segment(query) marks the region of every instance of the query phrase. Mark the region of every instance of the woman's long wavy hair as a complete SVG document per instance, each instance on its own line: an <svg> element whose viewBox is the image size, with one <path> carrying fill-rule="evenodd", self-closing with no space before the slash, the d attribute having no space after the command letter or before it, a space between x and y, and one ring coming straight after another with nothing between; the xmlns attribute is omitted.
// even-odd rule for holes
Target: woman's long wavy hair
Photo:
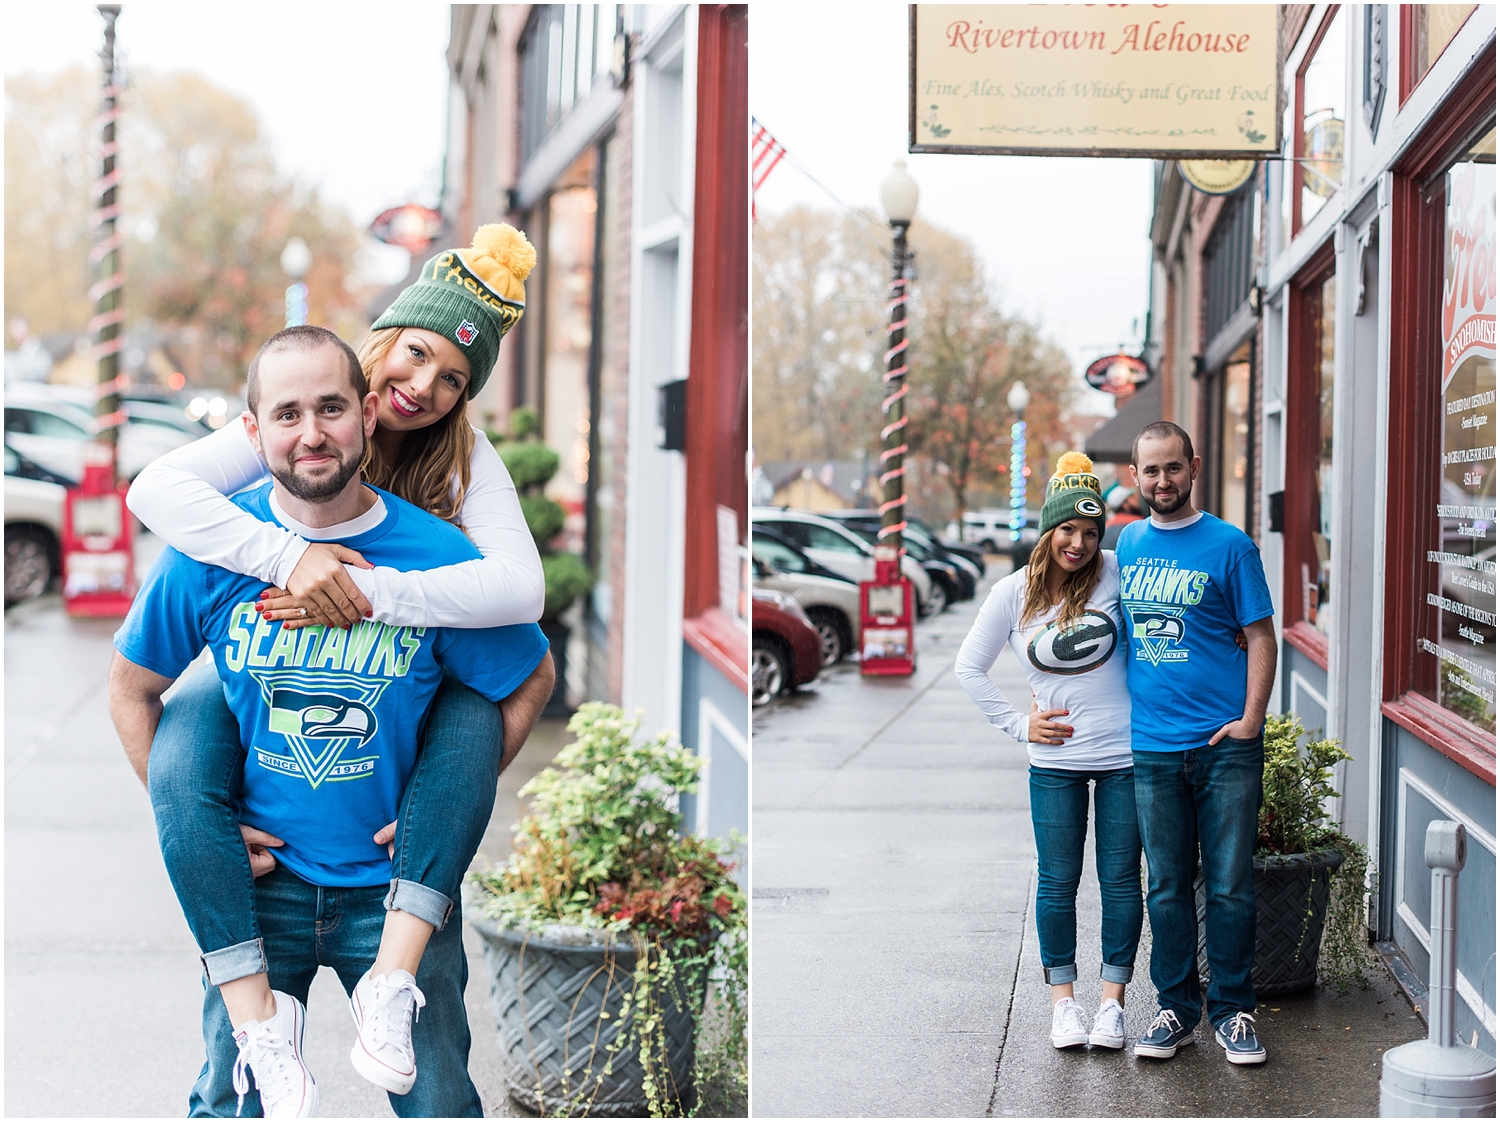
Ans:
<svg viewBox="0 0 1500 1122"><path fill-rule="evenodd" d="M1035 618L1045 615L1054 605L1048 593L1048 576L1055 561L1052 556L1051 545L1056 526L1041 535L1028 561L1026 590L1021 615L1022 627ZM1102 548L1096 548L1094 555L1084 566L1066 576L1061 587L1062 610L1058 622L1059 628L1064 630L1081 620L1089 598L1097 584L1103 568Z"/></svg>
<svg viewBox="0 0 1500 1122"><path fill-rule="evenodd" d="M459 516L470 481L470 462L474 444L474 430L468 421L466 402L461 400L444 416L431 425L407 432L395 462L389 462L373 440L367 442L362 467L363 479L461 528ZM357 351L362 370L373 388L376 374L404 328L391 327L369 332Z"/></svg>

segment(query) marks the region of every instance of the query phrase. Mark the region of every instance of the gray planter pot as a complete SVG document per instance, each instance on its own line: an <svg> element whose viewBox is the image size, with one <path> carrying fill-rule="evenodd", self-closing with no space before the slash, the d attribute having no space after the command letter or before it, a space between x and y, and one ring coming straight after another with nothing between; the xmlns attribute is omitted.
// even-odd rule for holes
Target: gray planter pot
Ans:
<svg viewBox="0 0 1500 1122"><path fill-rule="evenodd" d="M1317 964L1330 893L1331 874L1345 860L1339 850L1327 849L1305 854L1255 856L1254 865L1256 904L1256 953L1252 976L1257 998L1301 992L1313 988L1317 979ZM1209 974L1205 944L1205 889L1201 869L1195 883L1197 906L1200 980L1206 986Z"/></svg>
<svg viewBox="0 0 1500 1122"><path fill-rule="evenodd" d="M525 1110L550 1116L645 1117L649 1108L642 1086L644 1074L635 1044L610 1055L608 1050L622 1029L621 998L633 989L637 953L630 938L587 928L554 925L537 932L510 929L471 914L468 920L482 938L505 1077L510 1097ZM686 1007L664 997L668 1060L674 1097L690 1108L696 1097L692 1085L695 1015L702 1008L703 994L688 995Z"/></svg>

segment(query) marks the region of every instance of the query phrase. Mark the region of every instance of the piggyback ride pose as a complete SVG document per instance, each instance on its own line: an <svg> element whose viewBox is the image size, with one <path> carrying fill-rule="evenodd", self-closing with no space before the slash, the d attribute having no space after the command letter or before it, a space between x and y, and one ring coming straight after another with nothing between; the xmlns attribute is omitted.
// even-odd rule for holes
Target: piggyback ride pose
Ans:
<svg viewBox="0 0 1500 1122"><path fill-rule="evenodd" d="M1028 745L1031 812L1038 858L1036 922L1044 975L1053 993L1052 1044L1059 1049L1089 1044L1114 1049L1124 1048L1124 988L1131 979L1142 923L1140 852L1130 740L1131 706L1125 678L1125 641L1119 606L1119 573L1114 553L1100 550L1106 511L1090 459L1071 451L1060 458L1042 510L1041 535L1026 567L1001 580L991 591L958 655L955 674L992 725ZM1091 785L1093 791L1096 864L1102 899L1102 999L1091 1029L1085 1026L1083 1009L1076 1001L1076 899L1082 871ZM1007 644L1021 661L1037 705L1025 715L1007 701L988 676L991 666Z"/></svg>
<svg viewBox="0 0 1500 1122"><path fill-rule="evenodd" d="M490 443L469 424L465 404L489 378L503 336L525 311L524 283L536 254L523 235L509 226L485 226L469 247L440 251L377 321L359 349L358 362L378 403L363 467L364 479L463 529L482 557L420 571L370 565L357 551L258 517L226 497L264 478L268 467L240 422L155 461L136 479L128 504L150 529L191 559L266 582L257 607L267 625L292 630L315 625L360 631L365 621L397 627L486 628L537 621L544 603L541 563L510 478ZM543 659L525 688L496 706L452 676L445 677L431 705L398 818L371 840L393 849L392 877L379 953L365 987L372 997L351 1057L362 1075L393 1093L404 1094L418 1077L409 1024L421 1001L412 981L430 937L451 921L461 880L489 821L498 774L523 744L553 678L551 659ZM207 670L191 679L167 702L150 751L149 786L168 872L201 951L208 983L217 986L235 1030L270 1024L284 1004L270 991L253 893L242 888L274 868L280 838L240 823L238 798L245 751L217 675ZM263 1089L270 1074L299 1068L300 1055L251 1067Z"/></svg>

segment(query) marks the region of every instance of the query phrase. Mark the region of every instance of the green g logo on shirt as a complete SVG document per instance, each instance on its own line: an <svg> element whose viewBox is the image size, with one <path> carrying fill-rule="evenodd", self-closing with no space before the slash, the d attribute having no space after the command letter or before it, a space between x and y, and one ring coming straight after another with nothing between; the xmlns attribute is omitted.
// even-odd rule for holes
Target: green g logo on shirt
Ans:
<svg viewBox="0 0 1500 1122"><path fill-rule="evenodd" d="M1112 619L1104 613L1091 609L1084 612L1080 620L1065 630L1061 629L1055 621L1046 625L1033 636L1028 645L1027 651L1029 660L1034 667L1043 672L1070 676L1087 672L1105 664L1114 653L1119 641L1118 631Z"/></svg>

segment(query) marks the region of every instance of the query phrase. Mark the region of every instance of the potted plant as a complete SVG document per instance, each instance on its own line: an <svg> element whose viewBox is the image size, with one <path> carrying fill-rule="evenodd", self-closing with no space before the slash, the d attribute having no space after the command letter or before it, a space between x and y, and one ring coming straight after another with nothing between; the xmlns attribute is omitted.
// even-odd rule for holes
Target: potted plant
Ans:
<svg viewBox="0 0 1500 1122"><path fill-rule="evenodd" d="M482 937L509 1094L522 1107L548 1115L626 1116L743 1111L746 1069L748 938L746 900L725 857L737 845L683 833L678 797L696 789L699 759L664 733L651 740L638 737L639 722L610 705L591 701L580 708L567 727L577 738L522 789L533 811L515 827L515 852L504 866L469 878L469 920ZM705 998L711 981L718 1040L703 1045Z"/></svg>
<svg viewBox="0 0 1500 1122"><path fill-rule="evenodd" d="M1336 739L1324 737L1300 743L1307 733L1296 715L1271 715L1266 721L1262 800L1254 870L1257 912L1256 953L1252 978L1258 997L1298 992L1311 988L1321 975L1325 982L1344 991L1351 982L1367 985L1365 900L1368 850L1328 821L1324 802L1338 795L1331 782L1332 769L1339 761L1351 758ZM1206 982L1208 971L1204 942L1205 893L1201 872L1197 884L1200 974Z"/></svg>
<svg viewBox="0 0 1500 1122"><path fill-rule="evenodd" d="M511 413L511 439L492 433L491 438L519 493L522 511L541 556L545 582L545 601L540 626L548 640L557 668L556 684L543 715L551 717L566 716L566 652L570 629L559 618L577 599L592 590L593 576L584 560L576 554L553 549L552 542L564 528L565 512L561 505L543 493L546 484L555 476L560 463L559 454L536 438L538 423L536 412L522 406Z"/></svg>

